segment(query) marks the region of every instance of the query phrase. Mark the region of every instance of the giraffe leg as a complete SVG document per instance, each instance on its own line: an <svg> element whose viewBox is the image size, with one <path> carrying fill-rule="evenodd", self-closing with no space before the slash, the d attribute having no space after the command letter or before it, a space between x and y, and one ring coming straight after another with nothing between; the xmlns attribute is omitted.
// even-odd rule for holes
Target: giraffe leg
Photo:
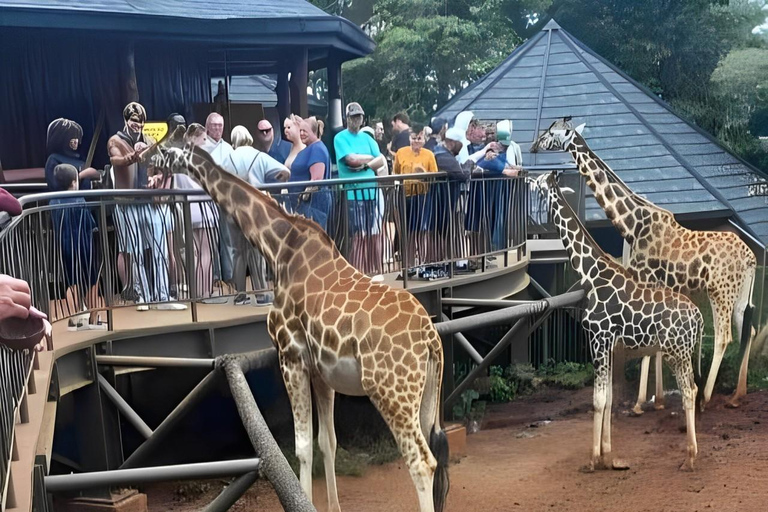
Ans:
<svg viewBox="0 0 768 512"><path fill-rule="evenodd" d="M657 352L655 358L655 403L654 408L657 410L664 410L665 406L663 379L663 370L662 366L663 356L663 352Z"/></svg>
<svg viewBox="0 0 768 512"><path fill-rule="evenodd" d="M422 431L419 414L420 404L417 398L421 393L398 397L386 389L379 390L375 388L369 390L365 378L363 384L369 397L378 410L389 427L408 468L418 495L420 512L434 512L433 481L437 466L437 462ZM393 388L400 382L408 389L410 382L404 377L395 376ZM423 390L425 379L421 379L419 387ZM385 381L388 375L378 375ZM389 374L394 377L394 372ZM382 372L378 369L377 374Z"/></svg>
<svg viewBox="0 0 768 512"><path fill-rule="evenodd" d="M682 395L687 427L687 455L686 460L680 468L681 470L692 471L698 451L695 427L695 403L698 390L694 380L694 375L691 360L691 355L690 353L678 359L672 359L672 366Z"/></svg>
<svg viewBox="0 0 768 512"><path fill-rule="evenodd" d="M721 294L716 297L710 296L710 301L712 306L714 330L715 334L714 353L701 404L702 411L711 398L719 369L726 349L731 339L731 327L730 308L731 302Z"/></svg>
<svg viewBox="0 0 768 512"><path fill-rule="evenodd" d="M754 337L754 330L752 326L752 315L754 308L751 303L751 297L753 288L755 269L751 268L747 272L738 298L733 309L733 323L736 325L737 335L741 345L741 355L742 359L739 374L739 378L736 390L727 405L730 407L739 407L739 400L747 394L747 376L749 359L752 341Z"/></svg>
<svg viewBox="0 0 768 512"><path fill-rule="evenodd" d="M592 472L596 469L602 469L601 459L602 451L602 430L604 422L604 416L607 399L607 391L611 369L609 364L604 364L596 371L593 398L593 435L592 454L589 464L582 469L586 472Z"/></svg>
<svg viewBox="0 0 768 512"><path fill-rule="evenodd" d="M643 356L641 363L640 383L637 401L632 411L635 415L642 415L644 412L641 405L647 402L647 387L649 370L650 356Z"/></svg>
<svg viewBox="0 0 768 512"><path fill-rule="evenodd" d="M336 438L334 424L334 403L335 391L323 381L321 377L316 376L313 382L313 388L315 395L318 414L318 440L320 449L323 455L328 501L328 512L340 512L340 507L336 483L335 470Z"/></svg>
<svg viewBox="0 0 768 512"><path fill-rule="evenodd" d="M298 357L294 359L281 354L280 361L280 366L286 388L291 404L294 422L295 434L295 452L300 464L300 481L303 489L310 501L312 501L312 468L313 448L312 403L309 371L304 362Z"/></svg>

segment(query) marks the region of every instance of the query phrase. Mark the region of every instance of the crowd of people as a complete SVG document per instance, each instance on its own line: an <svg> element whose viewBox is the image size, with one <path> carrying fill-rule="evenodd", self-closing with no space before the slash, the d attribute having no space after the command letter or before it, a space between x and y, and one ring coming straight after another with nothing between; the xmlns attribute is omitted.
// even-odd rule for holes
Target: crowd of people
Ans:
<svg viewBox="0 0 768 512"><path fill-rule="evenodd" d="M522 169L520 149L512 140L512 121L483 123L470 112L461 112L452 122L437 116L426 126L411 122L407 113L401 111L390 120L391 135L387 137L383 121L373 120L365 126L366 115L360 104L352 101L345 108L346 127L331 139L335 163L323 140L324 122L318 118L292 115L283 120L281 136L269 120L259 120L253 135L243 126L235 126L225 141L225 120L218 112L210 113L204 125L188 122L177 112L167 117L169 131L184 125L188 142L207 152L217 165L255 186L271 183L285 183L279 199L287 210L300 213L328 231L337 214L334 195L329 187L306 185L335 177L358 181L343 186L350 244L346 257L363 272L376 273L381 267L387 225L395 224L394 239L409 231L403 263L411 267L443 257L428 234L440 233L462 200L464 216L453 221L463 222L472 244L503 243L503 221L509 207L503 187L493 185L471 186L472 178L514 176ZM231 217L216 207L193 179L182 175L164 176L141 159L142 152L156 142L143 132L148 115L142 105L132 101L123 110L124 127L108 139L107 146L111 169L107 177L84 161L81 151L83 130L75 120L56 119L48 126L45 177L50 191L86 190L105 180L116 189L159 189L199 191L189 199L193 240L179 240L182 209L177 202L161 198L149 201L117 196L112 215L116 238L118 274L125 299L133 301L141 312L151 308L183 311L182 293L188 292L179 258L184 258L183 243L194 244L195 273L193 297L212 302L224 301L214 294L227 285L237 305L250 303L246 281L250 273L256 303L269 304L269 269L259 252L253 249ZM60 274L67 287L66 300L71 311L99 311L104 305L98 277L102 263L97 248L98 224L84 198L69 194L50 202L58 205L51 217L62 257ZM407 226L399 226L399 212L385 212L381 189L370 177L445 171L451 187L441 193L426 180L407 179L402 182ZM101 319L96 312L73 317L69 322L70 329L104 329ZM443 212L435 213L436 204Z"/></svg>

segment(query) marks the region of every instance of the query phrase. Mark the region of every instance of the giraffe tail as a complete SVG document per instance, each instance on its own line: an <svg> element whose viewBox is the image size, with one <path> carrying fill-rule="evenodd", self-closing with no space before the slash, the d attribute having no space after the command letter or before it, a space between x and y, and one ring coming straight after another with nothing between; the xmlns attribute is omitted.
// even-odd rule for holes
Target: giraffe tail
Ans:
<svg viewBox="0 0 768 512"><path fill-rule="evenodd" d="M449 447L447 437L440 424L440 403L443 365L442 360L434 355L429 358L426 384L422 402L422 428L427 439L430 450L437 463L433 479L433 500L435 512L443 512L447 495L450 487L448 471L449 455Z"/></svg>

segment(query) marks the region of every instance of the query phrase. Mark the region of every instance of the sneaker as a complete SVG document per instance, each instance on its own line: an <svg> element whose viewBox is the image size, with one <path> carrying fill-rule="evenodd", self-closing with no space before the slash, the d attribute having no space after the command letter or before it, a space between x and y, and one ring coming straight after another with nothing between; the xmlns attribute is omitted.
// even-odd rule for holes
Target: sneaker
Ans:
<svg viewBox="0 0 768 512"><path fill-rule="evenodd" d="M224 304L228 303L228 298L224 297L211 297L203 299L199 301L203 304Z"/></svg>
<svg viewBox="0 0 768 512"><path fill-rule="evenodd" d="M234 305L237 306L247 305L251 304L251 299L246 294L241 292L235 297L234 301Z"/></svg>
<svg viewBox="0 0 768 512"><path fill-rule="evenodd" d="M180 303L161 303L154 306L158 310L170 310L179 311L187 309L187 305Z"/></svg>
<svg viewBox="0 0 768 512"><path fill-rule="evenodd" d="M141 304L136 307L137 312L138 311L147 311L149 310L149 306L146 304Z"/></svg>
<svg viewBox="0 0 768 512"><path fill-rule="evenodd" d="M268 305L273 304L274 298L274 294L270 292L265 293L257 294L255 297L257 305Z"/></svg>

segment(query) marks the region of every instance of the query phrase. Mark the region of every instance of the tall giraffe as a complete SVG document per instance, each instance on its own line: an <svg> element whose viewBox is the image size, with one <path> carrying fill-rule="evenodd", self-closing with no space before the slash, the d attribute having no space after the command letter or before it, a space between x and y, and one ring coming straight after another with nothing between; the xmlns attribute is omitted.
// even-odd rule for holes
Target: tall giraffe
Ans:
<svg viewBox="0 0 768 512"><path fill-rule="evenodd" d="M732 320L736 327L742 350L742 359L737 387L729 402L730 406L737 407L740 399L747 394L747 372L750 348L754 334L751 324L752 306L751 301L757 262L754 254L738 235L728 232L690 230L678 224L672 213L655 205L632 191L588 146L581 134L584 124L574 129L569 118L554 122L532 145L531 151L548 150L564 150L570 152L579 170L594 193L595 198L631 249L629 266L637 271L640 279L646 283L661 283L678 292L688 294L695 291L706 291L712 307L715 338L715 349L701 404L702 408L710 400L725 350L732 339ZM647 381L648 361L645 357L642 368L641 384ZM660 362L657 357L657 390L661 388ZM639 399L634 412L642 413ZM657 392L657 399L663 400L663 393ZM640 396L644 399L644 388Z"/></svg>
<svg viewBox="0 0 768 512"><path fill-rule="evenodd" d="M268 316L268 331L278 351L280 368L290 401L294 420L296 454L300 464L300 480L305 493L312 499L312 389L316 403L319 429L318 440L324 460L329 512L340 511L335 476L336 441L333 416L335 393L369 397L389 427L405 460L416 488L421 512L442 511L448 490L448 442L440 424L440 400L444 361L441 341L426 310L409 292L373 282L344 259L328 236L314 221L287 213L272 198L216 165L206 152L192 146L181 148L183 128L179 128L158 146L152 160L165 173L184 173L194 178L226 213L232 216L248 240L263 253L274 272L274 302Z"/></svg>
<svg viewBox="0 0 768 512"><path fill-rule="evenodd" d="M566 248L571 265L578 274L586 293L587 304L581 323L587 332L595 371L593 406L594 412L592 456L586 469L590 471L600 467L626 470L626 464L612 458L611 431L612 387L612 353L618 342L622 342L625 347L641 354L648 351L663 352L675 374L683 399L687 429L687 457L680 469L692 470L697 451L695 428L695 403L697 391L691 360L694 348L701 345L703 330L703 318L698 308L686 297L664 286L644 284L633 270L624 267L605 254L589 234L564 198L553 172L547 178L545 187L552 219Z"/></svg>

